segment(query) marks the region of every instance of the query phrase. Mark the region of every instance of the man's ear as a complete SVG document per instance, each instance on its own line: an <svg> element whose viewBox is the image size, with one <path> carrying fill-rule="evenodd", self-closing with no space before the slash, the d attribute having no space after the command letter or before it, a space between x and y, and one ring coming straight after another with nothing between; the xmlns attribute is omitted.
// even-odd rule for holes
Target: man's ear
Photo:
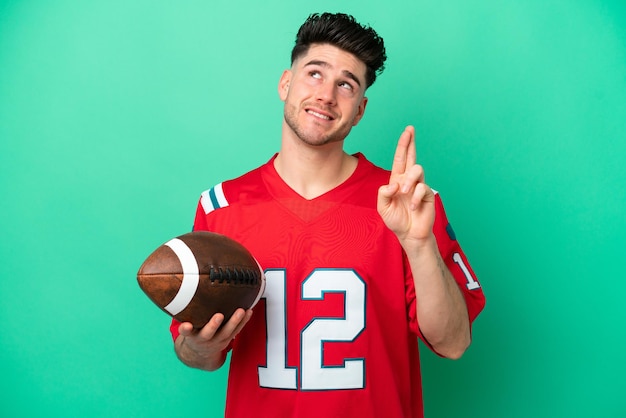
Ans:
<svg viewBox="0 0 626 418"><path fill-rule="evenodd" d="M363 97L358 107L356 116L355 117L353 122L353 126L356 126L362 118L364 114L368 99L367 97Z"/></svg>
<svg viewBox="0 0 626 418"><path fill-rule="evenodd" d="M290 81L291 81L292 74L291 70L284 70L280 78L278 85L278 90L279 96L282 101L285 101L289 90Z"/></svg>

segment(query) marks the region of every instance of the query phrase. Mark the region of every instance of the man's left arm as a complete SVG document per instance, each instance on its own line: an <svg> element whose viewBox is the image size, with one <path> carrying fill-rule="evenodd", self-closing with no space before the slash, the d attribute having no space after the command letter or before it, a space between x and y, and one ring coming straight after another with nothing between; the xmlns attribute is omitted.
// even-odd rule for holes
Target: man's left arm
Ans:
<svg viewBox="0 0 626 418"><path fill-rule="evenodd" d="M435 194L425 182L423 168L416 163L415 132L414 127L408 126L400 137L394 157L389 184L382 186L378 193L378 211L386 225L395 233L406 253L414 280L416 297L417 315L421 332L434 351L445 357L456 359L464 353L471 341L470 324L467 307L461 290L441 257L433 231L435 216Z"/></svg>
<svg viewBox="0 0 626 418"><path fill-rule="evenodd" d="M422 336L435 352L447 358L459 359L471 343L470 321L467 306L462 292L442 258L434 236L419 246L414 246L410 243L402 244L407 256L411 270L415 287L417 316Z"/></svg>

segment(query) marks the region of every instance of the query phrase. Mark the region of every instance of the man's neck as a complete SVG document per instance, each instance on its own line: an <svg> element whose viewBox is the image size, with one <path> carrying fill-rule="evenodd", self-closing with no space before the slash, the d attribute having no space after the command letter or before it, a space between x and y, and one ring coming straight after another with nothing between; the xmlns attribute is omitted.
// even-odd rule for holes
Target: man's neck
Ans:
<svg viewBox="0 0 626 418"><path fill-rule="evenodd" d="M304 144L293 145L283 143L280 151L274 162L275 169L286 184L303 197L310 200L322 195L338 186L348 179L356 169L358 161L356 157L349 155L343 151L343 143L335 143L317 147Z"/></svg>

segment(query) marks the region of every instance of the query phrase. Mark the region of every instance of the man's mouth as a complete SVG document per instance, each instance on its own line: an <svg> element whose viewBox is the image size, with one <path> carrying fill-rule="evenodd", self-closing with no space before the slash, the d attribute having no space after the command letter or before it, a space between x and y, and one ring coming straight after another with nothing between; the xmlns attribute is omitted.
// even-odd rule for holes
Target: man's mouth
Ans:
<svg viewBox="0 0 626 418"><path fill-rule="evenodd" d="M305 111L309 114L321 119L329 121L334 119L333 117L327 114L324 114L314 110L310 109L306 109Z"/></svg>

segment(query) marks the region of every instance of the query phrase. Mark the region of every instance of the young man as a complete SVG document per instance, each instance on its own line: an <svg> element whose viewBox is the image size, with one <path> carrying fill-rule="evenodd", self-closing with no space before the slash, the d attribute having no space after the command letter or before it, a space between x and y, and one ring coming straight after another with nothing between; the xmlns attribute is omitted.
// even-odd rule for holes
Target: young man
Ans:
<svg viewBox="0 0 626 418"><path fill-rule="evenodd" d="M213 371L224 364L228 350L232 350L226 405L226 417L423 417L423 410L418 348L418 338L443 357L458 359L470 344L470 325L484 306L484 295L449 225L439 195L425 183L423 168L416 164L414 129L408 126L400 136L390 172L374 166L362 154L348 155L343 150L344 139L364 115L367 103L365 92L382 70L386 59L383 41L371 28L360 25L350 15L312 14L300 28L292 54L292 66L282 74L277 89L285 107L280 151L269 162L237 179L226 181L201 194L193 229L209 230L230 236L248 248L264 269L267 281L263 297L253 312L240 309L222 328L223 315L217 313L202 330L194 330L190 323L171 322L177 356L189 366Z"/></svg>

